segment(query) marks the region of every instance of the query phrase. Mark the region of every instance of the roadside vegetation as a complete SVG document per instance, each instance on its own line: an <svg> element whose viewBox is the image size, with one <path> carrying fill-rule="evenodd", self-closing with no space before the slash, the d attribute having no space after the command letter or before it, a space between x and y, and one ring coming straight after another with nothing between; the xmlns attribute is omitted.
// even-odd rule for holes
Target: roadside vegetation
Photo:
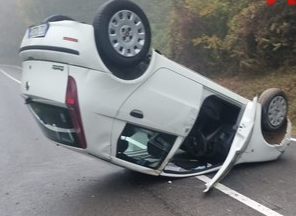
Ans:
<svg viewBox="0 0 296 216"><path fill-rule="evenodd" d="M144 9L149 18L153 34L153 47L157 49L170 58L195 70L240 94L250 98L259 94L266 88L277 87L284 89L288 95L290 103L289 112L292 120L296 126L296 42L295 38L296 32L296 5L289 6L285 0L277 1L275 5L266 5L266 0L211 0L207 1L201 0L133 0ZM28 25L40 23L43 19L52 14L64 14L86 23L92 23L95 10L107 0L92 0L88 1L70 0L61 1L57 0L16 0L19 8Z"/></svg>
<svg viewBox="0 0 296 216"><path fill-rule="evenodd" d="M209 1L197 0L173 0L171 3L172 10L170 15L169 34L168 55L177 61L215 80L219 83L234 91L251 99L254 96L260 94L265 88L276 87L284 89L288 95L290 103L289 112L291 120L296 124L296 44L295 36L296 34L296 6L288 6L287 1L278 1L274 6L266 5L266 1L262 0L242 0L238 1L232 0L213 0Z"/></svg>

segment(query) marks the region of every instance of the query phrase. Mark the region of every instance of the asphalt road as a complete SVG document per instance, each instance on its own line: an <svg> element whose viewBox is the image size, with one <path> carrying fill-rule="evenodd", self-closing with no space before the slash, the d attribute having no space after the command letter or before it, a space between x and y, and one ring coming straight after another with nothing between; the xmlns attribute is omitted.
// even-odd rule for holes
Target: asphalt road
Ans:
<svg viewBox="0 0 296 216"><path fill-rule="evenodd" d="M296 158L296 146L293 142L286 152L277 162L245 165L234 168L221 183L234 191L246 196L249 200L237 201L216 188L208 194L203 194L204 182L196 178L173 179L148 176L136 173L108 164L97 159L78 154L57 146L44 138L27 109L20 95L19 81L21 77L21 70L15 67L0 65L0 202L0 216L47 216L51 215L60 216L80 216L85 215L114 216L118 215L123 216L137 215L146 216L202 216L206 215L223 216L252 215L250 216L264 215L246 205L251 201L255 201L273 211L273 215L296 216L296 174L295 170Z"/></svg>

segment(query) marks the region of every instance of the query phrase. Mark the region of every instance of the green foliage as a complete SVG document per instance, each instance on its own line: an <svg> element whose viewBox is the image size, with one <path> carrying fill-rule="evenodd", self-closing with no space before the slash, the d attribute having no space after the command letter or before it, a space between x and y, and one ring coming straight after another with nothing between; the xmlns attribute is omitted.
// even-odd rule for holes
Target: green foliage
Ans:
<svg viewBox="0 0 296 216"><path fill-rule="evenodd" d="M296 32L295 20L296 18L295 8L288 6L284 1L279 3L274 7L266 8L267 6L258 3L253 3L243 10L232 19L232 26L230 26L229 36L227 39L227 43L231 48L231 56L234 61L233 63L237 63L241 70L249 70L253 71L266 70L277 68L287 64L290 65L295 65L294 61L296 52L296 45L293 36Z"/></svg>
<svg viewBox="0 0 296 216"><path fill-rule="evenodd" d="M296 31L296 16L295 7L288 6L285 1L278 2L276 5L270 6L266 5L264 1L252 0L242 0L238 1L230 0L211 0L207 1L199 0L175 0L173 3L173 10L171 14L170 31L170 54L176 60L194 69L208 74L219 73L253 72L257 73L267 71L286 65L295 65L296 43L294 38Z"/></svg>

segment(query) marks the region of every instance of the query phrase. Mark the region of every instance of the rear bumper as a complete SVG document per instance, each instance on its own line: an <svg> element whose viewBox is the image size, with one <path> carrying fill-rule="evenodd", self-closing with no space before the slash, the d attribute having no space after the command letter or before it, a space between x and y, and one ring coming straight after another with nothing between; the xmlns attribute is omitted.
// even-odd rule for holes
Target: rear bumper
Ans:
<svg viewBox="0 0 296 216"><path fill-rule="evenodd" d="M22 61L37 60L66 63L64 64L76 65L82 67L94 69L100 71L108 72L108 70L102 61L97 51L94 35L94 30L92 26L74 21L61 21L57 22L53 22L49 23L48 29L45 35L41 37L36 37L30 38L30 29L28 29L23 39L19 50Z"/></svg>

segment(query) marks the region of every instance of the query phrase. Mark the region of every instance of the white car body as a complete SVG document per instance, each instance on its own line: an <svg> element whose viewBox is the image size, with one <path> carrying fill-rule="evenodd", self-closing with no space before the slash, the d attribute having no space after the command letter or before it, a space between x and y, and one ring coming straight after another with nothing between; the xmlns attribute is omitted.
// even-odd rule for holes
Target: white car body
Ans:
<svg viewBox="0 0 296 216"><path fill-rule="evenodd" d="M59 21L46 24L40 28L48 28L45 37L29 37L31 29L27 31L21 44L20 55L23 62L23 71L21 91L29 105L35 102L65 109L70 109L66 102L69 77L75 81L77 89L77 96L79 100L79 108L86 145L78 148L65 145L65 146L123 167L147 174L177 177L185 177L218 171L212 182L207 184L209 189L235 165L241 163L271 161L277 159L285 150L290 141L291 135L291 125L289 121L280 142L274 143L268 143L263 135L261 128L261 106L256 97L251 101L225 88L154 51L148 66L142 75L135 79L125 80L117 77L105 65L97 51L95 43L93 26L73 21ZM208 98L216 98L212 100L223 103L222 108L234 107L236 123L232 120L231 125L235 131L227 157L215 166L209 162L204 166L199 166L187 172L182 168L172 163L172 159L186 138L193 128L197 120L204 102ZM121 135L127 126L136 128L137 136L144 140L160 133L169 140L173 140L165 157L158 160L157 165L152 165L152 156L148 157L150 165L142 165L146 163L142 157L143 163L124 159L118 149L119 141L128 142L129 148L124 152L131 152L135 149L148 152L147 148L148 142L143 144L136 138ZM40 125L56 134L75 133L76 128L61 128L52 123L45 122L35 109L30 106L30 109ZM166 143L159 138L159 143ZM65 140L70 138L70 134Z"/></svg>

